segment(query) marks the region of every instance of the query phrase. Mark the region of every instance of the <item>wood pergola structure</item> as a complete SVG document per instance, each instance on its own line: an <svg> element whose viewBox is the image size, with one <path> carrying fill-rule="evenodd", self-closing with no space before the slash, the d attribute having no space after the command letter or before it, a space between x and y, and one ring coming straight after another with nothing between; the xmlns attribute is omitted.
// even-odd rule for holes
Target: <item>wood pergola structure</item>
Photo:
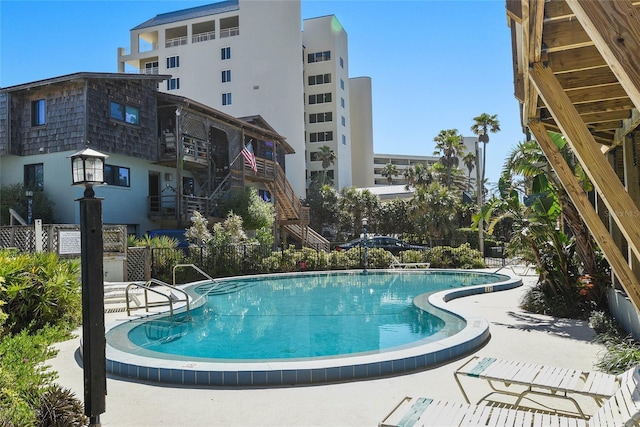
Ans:
<svg viewBox="0 0 640 427"><path fill-rule="evenodd" d="M638 208L640 201L640 135L636 136L640 120L640 1L620 0L506 0L508 24L511 30L515 95L520 103L523 129L536 139L598 244L602 249L614 272L616 283L623 287L636 309L640 313L640 212ZM549 136L549 131L558 132L564 136L595 188L595 201L590 201Z"/></svg>

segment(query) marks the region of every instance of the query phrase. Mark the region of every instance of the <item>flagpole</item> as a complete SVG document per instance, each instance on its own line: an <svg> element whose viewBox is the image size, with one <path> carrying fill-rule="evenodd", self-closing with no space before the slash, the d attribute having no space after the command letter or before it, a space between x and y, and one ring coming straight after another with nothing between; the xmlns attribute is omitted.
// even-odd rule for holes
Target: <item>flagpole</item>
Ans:
<svg viewBox="0 0 640 427"><path fill-rule="evenodd" d="M230 162L230 166L233 165L242 154L242 148L240 151L233 160L233 161ZM243 149L247 147L245 146L248 144L243 144ZM247 142L250 143L253 141L253 139L251 139Z"/></svg>

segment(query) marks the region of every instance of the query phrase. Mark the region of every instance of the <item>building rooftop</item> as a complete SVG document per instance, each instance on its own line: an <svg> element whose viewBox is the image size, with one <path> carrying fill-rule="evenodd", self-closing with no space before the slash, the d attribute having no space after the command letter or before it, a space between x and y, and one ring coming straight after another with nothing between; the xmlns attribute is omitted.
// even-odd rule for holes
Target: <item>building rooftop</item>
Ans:
<svg viewBox="0 0 640 427"><path fill-rule="evenodd" d="M136 30L176 22L213 15L227 12L235 10L239 10L239 0L227 0L220 2L166 13L156 15L155 17L133 28L132 30Z"/></svg>

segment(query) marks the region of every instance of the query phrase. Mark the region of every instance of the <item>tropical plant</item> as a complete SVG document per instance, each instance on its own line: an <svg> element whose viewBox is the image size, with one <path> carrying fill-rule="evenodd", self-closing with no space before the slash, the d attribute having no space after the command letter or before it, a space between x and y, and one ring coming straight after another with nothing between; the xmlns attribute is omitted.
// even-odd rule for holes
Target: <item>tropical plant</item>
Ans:
<svg viewBox="0 0 640 427"><path fill-rule="evenodd" d="M467 152L462 158L462 160L464 164L468 171L468 176L467 191L471 191L472 187L472 185L471 172L474 170L476 162L476 156L475 154L471 152Z"/></svg>
<svg viewBox="0 0 640 427"><path fill-rule="evenodd" d="M473 118L474 123L471 127L471 131L478 136L479 142L483 143L483 149L481 175L479 186L481 183L484 187L486 166L486 146L489 141L489 133L495 133L500 131L500 126L497 115L490 115L486 113L482 113L482 114ZM484 195L484 190L482 192Z"/></svg>
<svg viewBox="0 0 640 427"><path fill-rule="evenodd" d="M53 325L73 325L79 322L81 302L79 275L80 271L80 264L78 259L61 260L55 252L45 252L33 254L15 254L9 251L0 251L0 277L4 277L4 285L0 290L0 300L6 303L4 309L8 315L6 325L9 332L15 333L25 330L35 332L48 324Z"/></svg>
<svg viewBox="0 0 640 427"><path fill-rule="evenodd" d="M434 246L434 241L440 242L451 237L458 225L454 221L460 197L456 191L452 191L435 182L426 187L419 187L415 190L414 195L410 202L408 211L410 218L412 218L422 236L426 236L429 240L430 246Z"/></svg>
<svg viewBox="0 0 640 427"><path fill-rule="evenodd" d="M404 175L407 182L406 189L409 190L421 186L427 186L434 181L433 168L425 163L418 163L413 165L405 170Z"/></svg>
<svg viewBox="0 0 640 427"><path fill-rule="evenodd" d="M318 161L320 159L323 170L323 174L322 185L330 183L327 180L327 169L334 164L337 159L337 155L335 153L329 146L324 145L324 146L319 147L318 154Z"/></svg>
<svg viewBox="0 0 640 427"><path fill-rule="evenodd" d="M462 136L458 133L457 129L449 129L447 130L441 130L439 134L434 139L436 146L434 151L434 155L440 155L439 163L443 165L447 172L446 175L447 176L446 183L447 188L451 188L451 171L459 165L459 158L464 154L464 146Z"/></svg>
<svg viewBox="0 0 640 427"><path fill-rule="evenodd" d="M389 185L393 184L393 179L399 175L399 173L398 169L396 165L392 163L387 163L381 171L381 175L387 179L388 186Z"/></svg>

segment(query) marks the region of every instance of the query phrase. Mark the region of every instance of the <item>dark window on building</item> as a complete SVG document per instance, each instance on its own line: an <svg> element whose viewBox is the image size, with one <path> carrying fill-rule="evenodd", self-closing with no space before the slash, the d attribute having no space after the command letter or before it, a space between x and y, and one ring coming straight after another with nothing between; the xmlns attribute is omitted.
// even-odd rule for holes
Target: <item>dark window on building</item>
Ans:
<svg viewBox="0 0 640 427"><path fill-rule="evenodd" d="M122 167L113 165L105 164L104 171L104 181L109 185L125 187L130 187L130 168Z"/></svg>
<svg viewBox="0 0 640 427"><path fill-rule="evenodd" d="M171 79L167 81L167 90L176 90L180 89L180 78L171 78Z"/></svg>
<svg viewBox="0 0 640 427"><path fill-rule="evenodd" d="M310 63L328 61L331 59L331 55L330 51L322 51L324 52L320 52L312 53L308 54L308 63Z"/></svg>
<svg viewBox="0 0 640 427"><path fill-rule="evenodd" d="M223 93L222 96L222 105L231 105L232 103L232 94L230 93Z"/></svg>
<svg viewBox="0 0 640 427"><path fill-rule="evenodd" d="M24 187L28 189L37 190L42 190L44 187L44 167L42 162L37 164L29 164L24 166Z"/></svg>
<svg viewBox="0 0 640 427"><path fill-rule="evenodd" d="M225 48L221 48L221 60L227 60L231 58L231 48L229 47L223 47Z"/></svg>
<svg viewBox="0 0 640 427"><path fill-rule="evenodd" d="M138 125L139 123L139 109L135 107L127 105L112 101L110 107L110 117L113 119L131 124Z"/></svg>
<svg viewBox="0 0 640 427"><path fill-rule="evenodd" d="M31 106L31 126L41 126L45 125L45 99L39 99L41 100L32 101Z"/></svg>
<svg viewBox="0 0 640 427"><path fill-rule="evenodd" d="M180 66L179 63L179 56L172 56L166 58L166 68L168 69L173 68L177 68Z"/></svg>
<svg viewBox="0 0 640 427"><path fill-rule="evenodd" d="M231 80L231 70L223 70L221 73L221 79L223 83L230 82Z"/></svg>

